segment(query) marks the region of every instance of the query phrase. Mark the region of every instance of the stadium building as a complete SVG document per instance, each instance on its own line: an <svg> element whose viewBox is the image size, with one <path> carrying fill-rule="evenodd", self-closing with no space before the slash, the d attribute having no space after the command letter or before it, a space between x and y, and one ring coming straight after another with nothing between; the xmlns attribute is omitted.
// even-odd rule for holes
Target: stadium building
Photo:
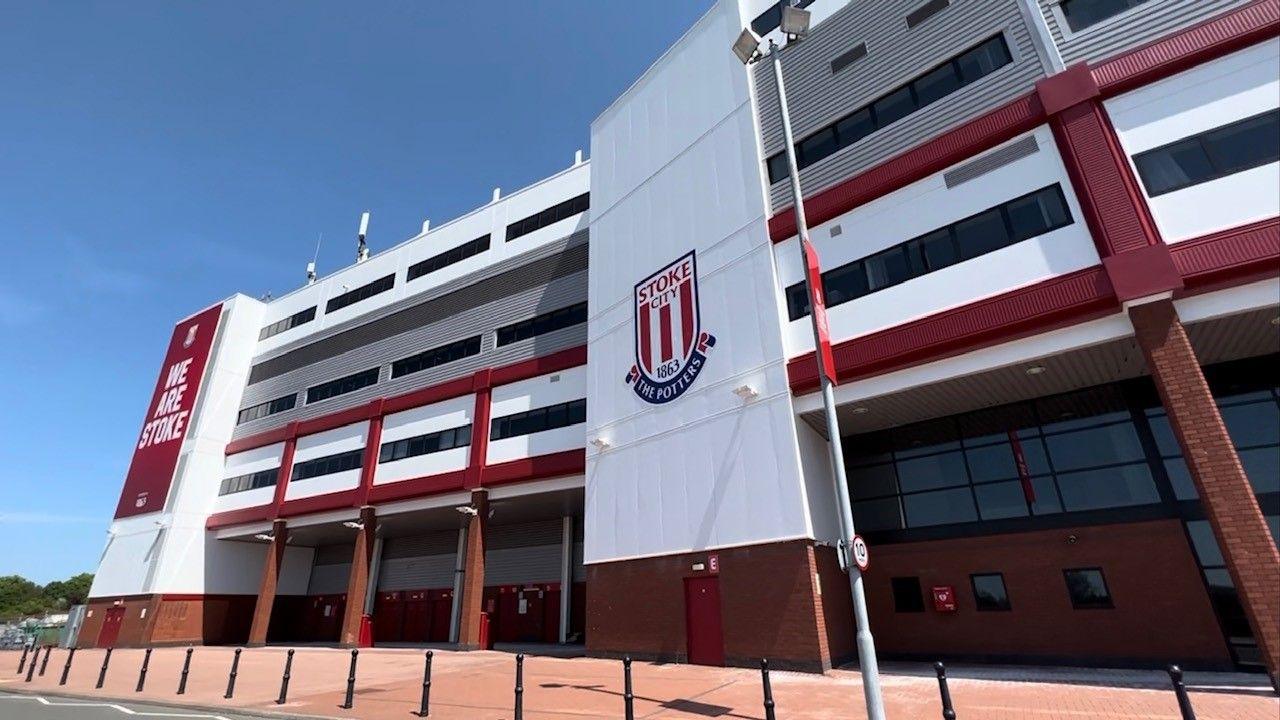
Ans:
<svg viewBox="0 0 1280 720"><path fill-rule="evenodd" d="M268 302L237 294L176 323L94 583L80 644L250 643L584 643L588 654L741 665L764 656L785 667L821 670L855 656L849 585L834 548L841 534L771 60L744 65L729 50L744 25L782 43L778 5L762 0L721 0L592 123L591 158ZM876 644L883 657L1237 668L1280 668L1280 189L1280 0L812 0L812 32L781 50L812 243L821 259L840 424L856 526L871 548L865 580Z"/></svg>

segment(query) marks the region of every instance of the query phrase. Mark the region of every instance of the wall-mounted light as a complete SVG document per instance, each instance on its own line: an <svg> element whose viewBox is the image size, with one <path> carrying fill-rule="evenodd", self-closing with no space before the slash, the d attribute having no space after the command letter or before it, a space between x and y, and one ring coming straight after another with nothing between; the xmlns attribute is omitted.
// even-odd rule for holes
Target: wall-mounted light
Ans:
<svg viewBox="0 0 1280 720"><path fill-rule="evenodd" d="M462 514L472 516L478 516L478 511L476 508L469 505L464 505L455 507L456 511Z"/></svg>
<svg viewBox="0 0 1280 720"><path fill-rule="evenodd" d="M1045 366L1041 365L1033 365L1025 368L1024 372L1028 375L1033 376L1043 374L1046 370Z"/></svg>
<svg viewBox="0 0 1280 720"><path fill-rule="evenodd" d="M610 442L604 438L598 437L591 440L590 443L600 451L603 451L612 446Z"/></svg>
<svg viewBox="0 0 1280 720"><path fill-rule="evenodd" d="M856 406L851 408L850 412L854 414L866 414L870 410L865 406Z"/></svg>
<svg viewBox="0 0 1280 720"><path fill-rule="evenodd" d="M269 542L274 542L275 538L274 534L265 533L254 534L254 538L260 541Z"/></svg>
<svg viewBox="0 0 1280 720"><path fill-rule="evenodd" d="M342 524L344 527L355 530L363 530L365 526L363 522L357 521L344 521Z"/></svg>
<svg viewBox="0 0 1280 720"><path fill-rule="evenodd" d="M750 385L743 385L734 389L733 393L739 397L745 402L748 402L758 397L759 395L758 391Z"/></svg>

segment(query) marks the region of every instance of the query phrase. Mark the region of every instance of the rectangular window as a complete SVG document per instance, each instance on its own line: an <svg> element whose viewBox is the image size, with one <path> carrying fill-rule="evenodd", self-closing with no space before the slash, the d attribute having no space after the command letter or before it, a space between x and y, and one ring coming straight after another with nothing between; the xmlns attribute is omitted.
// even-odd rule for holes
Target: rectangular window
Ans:
<svg viewBox="0 0 1280 720"><path fill-rule="evenodd" d="M531 434L573 425L584 423L586 419L586 399L581 399L496 418L491 421L490 439L495 440Z"/></svg>
<svg viewBox="0 0 1280 720"><path fill-rule="evenodd" d="M867 48L865 43L860 43L849 50L839 55L830 62L832 74L840 72L867 55Z"/></svg>
<svg viewBox="0 0 1280 720"><path fill-rule="evenodd" d="M260 331L259 340L261 341L300 325L310 322L315 318L317 309L315 305L278 321L264 327Z"/></svg>
<svg viewBox="0 0 1280 720"><path fill-rule="evenodd" d="M1009 611L1011 607L1002 573L988 573L986 574L974 574L970 576L975 602L976 609L980 611Z"/></svg>
<svg viewBox="0 0 1280 720"><path fill-rule="evenodd" d="M381 444L378 463L386 463L407 458L468 446L471 439L471 426L467 425Z"/></svg>
<svg viewBox="0 0 1280 720"><path fill-rule="evenodd" d="M294 464L290 481L299 481L319 476L332 474L361 468L364 450L360 449L313 459Z"/></svg>
<svg viewBox="0 0 1280 720"><path fill-rule="evenodd" d="M1272 110L1135 155L1134 161L1148 194L1154 197L1272 163L1280 159L1280 110Z"/></svg>
<svg viewBox="0 0 1280 720"><path fill-rule="evenodd" d="M1078 32L1093 25L1144 3L1149 0L1062 0L1060 7L1070 29L1074 32Z"/></svg>
<svg viewBox="0 0 1280 720"><path fill-rule="evenodd" d="M909 13L906 17L907 28L913 28L949 6L949 0L930 0Z"/></svg>
<svg viewBox="0 0 1280 720"><path fill-rule="evenodd" d="M279 468L272 469L223 479L219 491L220 496L277 485Z"/></svg>
<svg viewBox="0 0 1280 720"><path fill-rule="evenodd" d="M1060 185L1054 184L876 253L824 272L823 284L829 308L969 259L977 257L1072 224L1073 220ZM809 314L809 301L802 282L786 288L789 318L794 321Z"/></svg>
<svg viewBox="0 0 1280 720"><path fill-rule="evenodd" d="M379 368L372 368L365 371L327 382L308 388L307 393L306 403L309 404L337 396L349 393L377 383L379 374Z"/></svg>
<svg viewBox="0 0 1280 720"><path fill-rule="evenodd" d="M411 281L486 251L490 248L491 235L487 234L481 237L409 266L407 273L406 281Z"/></svg>
<svg viewBox="0 0 1280 720"><path fill-rule="evenodd" d="M242 409L238 413L237 425L292 409L296 406L297 395L295 393Z"/></svg>
<svg viewBox="0 0 1280 720"><path fill-rule="evenodd" d="M1011 63L1013 59L1003 35L997 35L929 70L906 84L891 90L872 102L855 110L797 142L798 165L803 169L855 143L867 135L911 114ZM777 183L787 178L786 153L777 153L766 160L770 183ZM833 60L833 72L838 71Z"/></svg>
<svg viewBox="0 0 1280 720"><path fill-rule="evenodd" d="M589 193L585 193L516 222L509 224L506 231L506 241L508 242L564 219L570 218L589 209Z"/></svg>
<svg viewBox="0 0 1280 720"><path fill-rule="evenodd" d="M577 304L539 315L533 318L499 328L496 332L496 346L503 346L572 326L583 324L587 321L587 302Z"/></svg>
<svg viewBox="0 0 1280 720"><path fill-rule="evenodd" d="M1074 609L1083 609L1112 608L1113 604L1102 570L1097 568L1064 569L1064 576L1068 593Z"/></svg>
<svg viewBox="0 0 1280 720"><path fill-rule="evenodd" d="M372 282L329 299L326 305L326 313L331 313L392 289L394 285L395 274L391 274L378 279Z"/></svg>
<svg viewBox="0 0 1280 720"><path fill-rule="evenodd" d="M425 351L392 363L391 377L395 378L414 373L468 357L478 355L481 349L481 336L474 336Z"/></svg>
<svg viewBox="0 0 1280 720"><path fill-rule="evenodd" d="M922 589L918 577L895 577L890 580L895 612L906 613L913 613L924 612L925 607Z"/></svg>

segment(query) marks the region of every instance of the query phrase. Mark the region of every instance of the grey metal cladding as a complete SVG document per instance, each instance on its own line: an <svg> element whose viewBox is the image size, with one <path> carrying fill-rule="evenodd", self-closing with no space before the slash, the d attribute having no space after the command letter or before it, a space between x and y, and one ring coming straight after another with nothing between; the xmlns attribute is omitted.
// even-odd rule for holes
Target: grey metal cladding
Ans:
<svg viewBox="0 0 1280 720"><path fill-rule="evenodd" d="M308 405L300 401L296 408L238 425L232 438L246 437L297 420L305 420L366 403L373 398L393 396L470 374L480 369L505 365L586 344L586 324L578 325L500 347L495 347L495 328L584 301L587 297L586 244L576 244L560 254L559 262L531 273L539 280L530 287L518 288L514 277L506 287L497 288L487 297L477 298L478 304L413 328L247 386L241 399L241 406L249 406L377 365L380 369L380 381L373 386ZM390 378L390 363L437 346L479 334L481 338L480 354L394 379ZM554 277L555 273L570 271L578 267L582 269ZM388 318L404 308L393 308ZM421 295L411 300L422 305ZM381 318L368 324L384 322Z"/></svg>
<svg viewBox="0 0 1280 720"><path fill-rule="evenodd" d="M355 548L354 544L339 544L337 545L326 545L317 547L314 554L313 565L333 565L347 563L351 563L353 558Z"/></svg>
<svg viewBox="0 0 1280 720"><path fill-rule="evenodd" d="M486 549L491 550L537 545L560 545L563 540L562 519L554 519L511 525L489 525L486 529ZM501 513L501 503L495 506L496 513Z"/></svg>
<svg viewBox="0 0 1280 720"><path fill-rule="evenodd" d="M1039 4L1051 35L1064 62L1069 65L1079 61L1095 62L1136 47L1229 10L1249 4L1252 0L1151 0L1120 14L1074 33L1063 22L1059 7L1061 0L1039 0Z"/></svg>
<svg viewBox="0 0 1280 720"><path fill-rule="evenodd" d="M974 160L947 172L943 176L946 188L951 188L991 172L1022 158L1035 154L1039 150L1035 135L1029 135L1019 140L979 157Z"/></svg>
<svg viewBox="0 0 1280 720"><path fill-rule="evenodd" d="M406 558L384 559L379 571L377 587L378 591L396 591L422 589L452 589L456 565L455 553L436 555L418 556Z"/></svg>
<svg viewBox="0 0 1280 720"><path fill-rule="evenodd" d="M308 595L329 595L345 593L347 589L351 565L349 556L345 564L319 565L313 565L308 586Z"/></svg>
<svg viewBox="0 0 1280 720"><path fill-rule="evenodd" d="M1003 32L1014 62L803 170L801 178L806 194L820 191L976 116L1032 90L1035 81L1046 73L1016 0L968 0L954 4L915 28L907 28L905 16L920 5L920 0L854 0L816 27L807 39L784 51L782 62L795 136L797 141L995 34ZM770 63L764 61L753 66L765 157L782 150L782 133ZM832 74L829 62L857 42L867 42L868 55L858 61L856 70ZM770 193L773 208L790 205L790 188L785 181L772 185Z"/></svg>
<svg viewBox="0 0 1280 720"><path fill-rule="evenodd" d="M563 532L562 519L557 519L502 526L491 525L486 528L486 554L485 581L486 585L499 584L515 584L527 582L559 582L561 574ZM503 510L499 504L495 510L500 514Z"/></svg>
<svg viewBox="0 0 1280 720"><path fill-rule="evenodd" d="M382 556L384 560L407 558L430 555L450 555L456 553L458 538L458 530L445 530L414 536L389 538L385 541Z"/></svg>

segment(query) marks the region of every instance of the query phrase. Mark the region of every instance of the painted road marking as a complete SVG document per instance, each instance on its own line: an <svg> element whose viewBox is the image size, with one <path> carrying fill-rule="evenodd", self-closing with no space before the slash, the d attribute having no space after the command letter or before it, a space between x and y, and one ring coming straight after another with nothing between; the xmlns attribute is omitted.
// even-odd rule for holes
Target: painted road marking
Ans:
<svg viewBox="0 0 1280 720"><path fill-rule="evenodd" d="M35 696L0 694L0 700L30 700L47 706L58 707L109 708L127 715L142 717L193 718L204 718L210 720L230 720L224 716L204 714L147 712L134 710L124 706L112 703L55 702L39 696Z"/></svg>

